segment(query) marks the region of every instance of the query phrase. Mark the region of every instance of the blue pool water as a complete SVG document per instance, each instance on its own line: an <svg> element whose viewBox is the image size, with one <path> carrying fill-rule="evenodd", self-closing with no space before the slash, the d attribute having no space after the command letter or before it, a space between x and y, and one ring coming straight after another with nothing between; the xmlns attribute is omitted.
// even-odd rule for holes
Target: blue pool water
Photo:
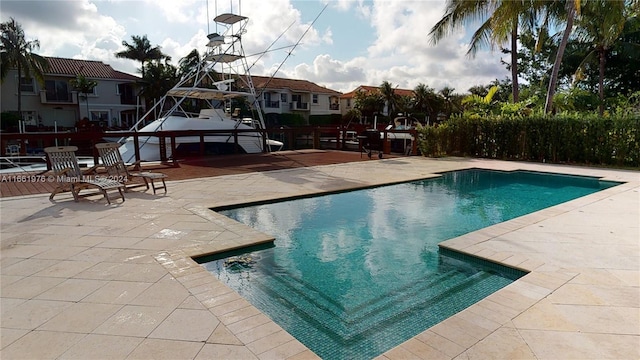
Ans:
<svg viewBox="0 0 640 360"><path fill-rule="evenodd" d="M321 357L327 359L367 359L377 356L514 281L524 273L486 262L463 260L453 252L439 250L437 244L448 239L598 191L617 184L592 178L528 172L498 172L473 169L446 173L439 178L355 191L225 210L220 213L274 236L274 245L222 254L199 260L210 271Z"/></svg>

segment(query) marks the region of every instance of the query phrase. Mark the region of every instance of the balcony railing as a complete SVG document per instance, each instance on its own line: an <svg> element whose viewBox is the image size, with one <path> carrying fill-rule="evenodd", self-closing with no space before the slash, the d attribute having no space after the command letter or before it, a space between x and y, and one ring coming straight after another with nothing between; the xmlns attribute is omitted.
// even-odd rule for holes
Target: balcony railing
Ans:
<svg viewBox="0 0 640 360"><path fill-rule="evenodd" d="M42 90L44 91L40 91L41 104L78 104L77 93L73 92L62 93L60 92L49 92Z"/></svg>
<svg viewBox="0 0 640 360"><path fill-rule="evenodd" d="M278 101L265 101L265 108L280 108L280 102Z"/></svg>
<svg viewBox="0 0 640 360"><path fill-rule="evenodd" d="M336 103L332 104L330 104L330 110L340 110L340 105Z"/></svg>
<svg viewBox="0 0 640 360"><path fill-rule="evenodd" d="M293 110L309 110L309 103L297 102L291 102L290 105L290 109Z"/></svg>

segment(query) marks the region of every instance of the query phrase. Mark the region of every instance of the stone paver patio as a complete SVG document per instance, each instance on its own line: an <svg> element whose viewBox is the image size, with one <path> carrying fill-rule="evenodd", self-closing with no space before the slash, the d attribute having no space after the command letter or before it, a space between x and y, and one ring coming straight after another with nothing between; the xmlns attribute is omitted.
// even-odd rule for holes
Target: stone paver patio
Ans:
<svg viewBox="0 0 640 360"><path fill-rule="evenodd" d="M213 207L427 178L438 172L474 167L503 170L523 169L594 176L626 183L609 189L444 242L440 245L528 271L528 275L463 311L381 355L379 359L517 359L640 359L640 172L499 161L408 157L251 173L169 182L167 196L138 191L127 193L125 202L107 205L99 196L75 203L70 195L62 194L52 203L45 194L1 199L1 273L0 359L311 359L317 356L258 310L195 263L190 257L272 240L269 236L208 210Z"/></svg>

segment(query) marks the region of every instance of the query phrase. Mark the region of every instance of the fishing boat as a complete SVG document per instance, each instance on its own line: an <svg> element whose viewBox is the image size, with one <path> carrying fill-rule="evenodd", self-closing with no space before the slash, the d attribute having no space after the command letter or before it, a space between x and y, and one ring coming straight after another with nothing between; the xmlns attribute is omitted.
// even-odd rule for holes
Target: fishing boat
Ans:
<svg viewBox="0 0 640 360"><path fill-rule="evenodd" d="M246 32L248 17L229 13L215 16L216 29L221 28L225 31L208 35L207 51L197 65L185 76L150 110L135 124L131 131L148 132L192 130L209 131L203 137L206 152L218 154L232 152L257 153L278 150L284 146L282 142L266 138L266 133L258 130L265 129L264 119L250 73L242 44L242 37ZM155 136L139 136L139 146L140 161L160 161L161 149L168 159L173 155L170 142ZM187 152L199 149L201 141L200 135L175 137L176 150ZM125 162L136 162L134 138L129 136L119 149ZM148 123L145 127L139 128L140 124Z"/></svg>

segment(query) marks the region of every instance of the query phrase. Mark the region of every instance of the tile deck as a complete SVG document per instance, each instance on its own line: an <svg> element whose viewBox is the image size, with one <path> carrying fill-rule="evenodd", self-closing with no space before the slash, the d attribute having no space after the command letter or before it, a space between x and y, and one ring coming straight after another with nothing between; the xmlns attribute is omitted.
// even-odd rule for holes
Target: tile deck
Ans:
<svg viewBox="0 0 640 360"><path fill-rule="evenodd" d="M442 246L528 271L528 275L378 357L381 359L462 359L523 358L640 359L640 172L541 164L455 158L398 157L380 160L342 162L302 167L292 165L269 171L245 171L198 178L169 178L167 195L138 191L127 192L125 201L107 205L99 195L76 203L69 194L61 194L51 203L47 194L6 196L0 200L1 223L0 284L0 358L13 359L314 359L316 355L232 290L225 286L193 261L192 257L274 240L269 234L263 234L209 210L213 207L378 185L427 178L439 172L473 167L502 170L522 169L604 177L625 184L443 242Z"/></svg>

